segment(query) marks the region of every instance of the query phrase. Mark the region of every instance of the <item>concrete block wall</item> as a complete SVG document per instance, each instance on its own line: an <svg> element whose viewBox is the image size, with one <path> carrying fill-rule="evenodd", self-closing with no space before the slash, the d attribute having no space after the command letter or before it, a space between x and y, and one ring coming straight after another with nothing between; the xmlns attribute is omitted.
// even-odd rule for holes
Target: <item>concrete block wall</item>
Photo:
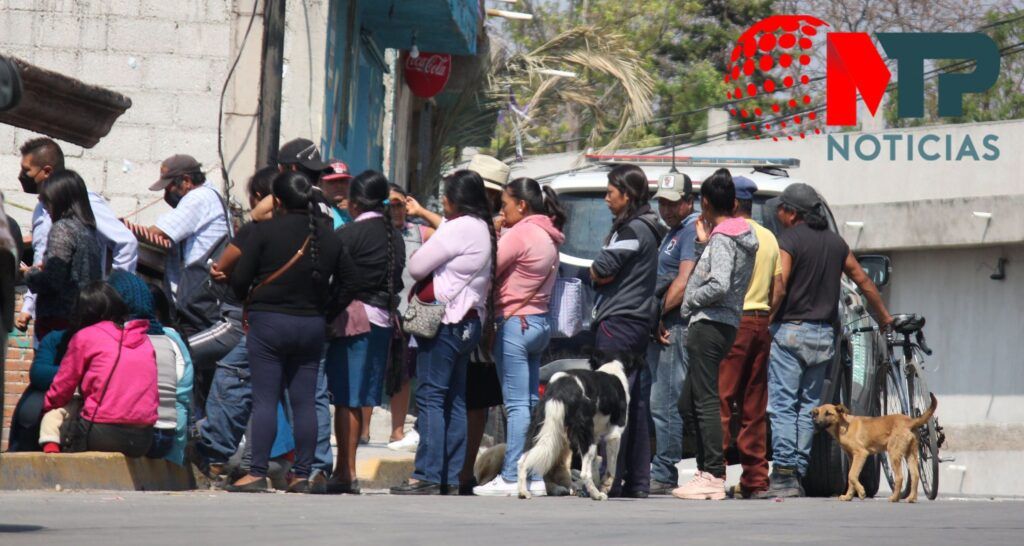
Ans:
<svg viewBox="0 0 1024 546"><path fill-rule="evenodd" d="M0 54L15 56L39 66L123 93L132 99L134 105L116 122L110 134L91 150L64 143L68 167L80 171L90 188L99 191L112 202L116 213L125 215L161 197L146 188L158 175L160 161L175 153L190 153L212 170L207 179L221 185L216 151L218 99L232 52L233 0L5 0L0 15ZM20 144L36 134L8 126L0 126L0 186L7 196L8 212L18 220L26 234L35 197L21 193L17 180ZM161 202L131 219L148 224L168 208Z"/></svg>
<svg viewBox="0 0 1024 546"><path fill-rule="evenodd" d="M225 98L223 148L231 179L236 182L233 197L244 204L244 183L255 169L255 123L258 110L263 1L236 0L0 0L0 52L89 83L115 90L131 98L134 104L114 125L109 135L91 150L61 141L69 167L79 172L90 188L103 194L121 217L156 202L128 219L148 225L169 208L148 187L158 176L160 161L176 153L192 154L209 170L207 179L223 190L217 147L218 110L221 90L232 62L242 47L240 60ZM322 133L325 47L328 0L306 0L287 4L281 141L302 136L318 142ZM20 168L20 145L37 134L0 123L0 187L6 195L6 211L18 221L25 236L30 235L30 219L37 197L23 193L16 179ZM30 332L9 337L4 409L4 447L9 416L28 381L27 375L32 356ZM254 10L253 26L243 49L241 41Z"/></svg>

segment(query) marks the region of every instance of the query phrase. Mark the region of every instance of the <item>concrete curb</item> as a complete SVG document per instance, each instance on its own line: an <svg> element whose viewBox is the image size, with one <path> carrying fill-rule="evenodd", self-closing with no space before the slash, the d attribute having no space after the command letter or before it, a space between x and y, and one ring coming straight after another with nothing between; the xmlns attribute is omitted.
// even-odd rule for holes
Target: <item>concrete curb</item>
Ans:
<svg viewBox="0 0 1024 546"><path fill-rule="evenodd" d="M190 469L183 468L163 460L143 458L128 458L121 454L92 452L69 454L47 454L34 452L30 453L7 453L0 456L0 490L49 490L59 486L63 489L84 489L162 491L177 491L195 489L196 485Z"/></svg>
<svg viewBox="0 0 1024 546"><path fill-rule="evenodd" d="M363 489L387 489L401 484L410 477L414 469L414 457L411 453L393 456L375 457L357 460L356 474Z"/></svg>

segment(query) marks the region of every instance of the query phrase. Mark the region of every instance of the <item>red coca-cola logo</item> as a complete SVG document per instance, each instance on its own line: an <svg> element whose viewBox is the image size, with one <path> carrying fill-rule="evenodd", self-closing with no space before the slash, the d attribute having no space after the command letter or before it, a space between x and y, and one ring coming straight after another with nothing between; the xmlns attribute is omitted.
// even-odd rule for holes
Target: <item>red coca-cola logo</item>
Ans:
<svg viewBox="0 0 1024 546"><path fill-rule="evenodd" d="M404 70L405 80L414 95L423 98L430 98L441 92L447 84L451 73L452 57L447 54L421 52L418 57L407 56Z"/></svg>

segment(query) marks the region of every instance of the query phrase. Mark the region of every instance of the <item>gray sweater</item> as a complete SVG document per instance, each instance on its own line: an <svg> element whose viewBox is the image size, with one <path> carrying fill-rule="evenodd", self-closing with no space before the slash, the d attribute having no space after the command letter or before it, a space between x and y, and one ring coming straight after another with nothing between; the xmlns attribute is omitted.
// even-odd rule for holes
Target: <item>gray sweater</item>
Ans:
<svg viewBox="0 0 1024 546"><path fill-rule="evenodd" d="M683 317L690 316L690 323L702 320L717 322L738 328L742 315L743 303L750 281L759 244L755 234L743 218L730 218L717 226L706 244L697 244L698 261L688 281L680 311Z"/></svg>
<svg viewBox="0 0 1024 546"><path fill-rule="evenodd" d="M614 277L612 282L595 288L596 299L592 317L594 328L600 321L613 316L618 316L651 322L656 313L654 293L657 279L657 256L663 231L656 214L646 206L640 210L638 215L614 232L593 263L594 272L601 277Z"/></svg>

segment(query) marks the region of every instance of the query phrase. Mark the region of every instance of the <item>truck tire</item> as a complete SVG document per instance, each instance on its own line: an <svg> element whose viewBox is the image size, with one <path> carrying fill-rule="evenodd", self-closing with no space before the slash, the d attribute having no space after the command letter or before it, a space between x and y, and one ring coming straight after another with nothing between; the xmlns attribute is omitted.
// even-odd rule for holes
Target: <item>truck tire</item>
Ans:
<svg viewBox="0 0 1024 546"><path fill-rule="evenodd" d="M849 470L849 462L844 452L828 431L820 430L815 432L812 442L809 467L802 481L807 497L829 497L844 494L847 488L847 478ZM822 400L823 403L848 404L849 398L849 370L842 357L832 363L833 366L841 366L840 372L834 376L839 385L833 391L832 400Z"/></svg>

